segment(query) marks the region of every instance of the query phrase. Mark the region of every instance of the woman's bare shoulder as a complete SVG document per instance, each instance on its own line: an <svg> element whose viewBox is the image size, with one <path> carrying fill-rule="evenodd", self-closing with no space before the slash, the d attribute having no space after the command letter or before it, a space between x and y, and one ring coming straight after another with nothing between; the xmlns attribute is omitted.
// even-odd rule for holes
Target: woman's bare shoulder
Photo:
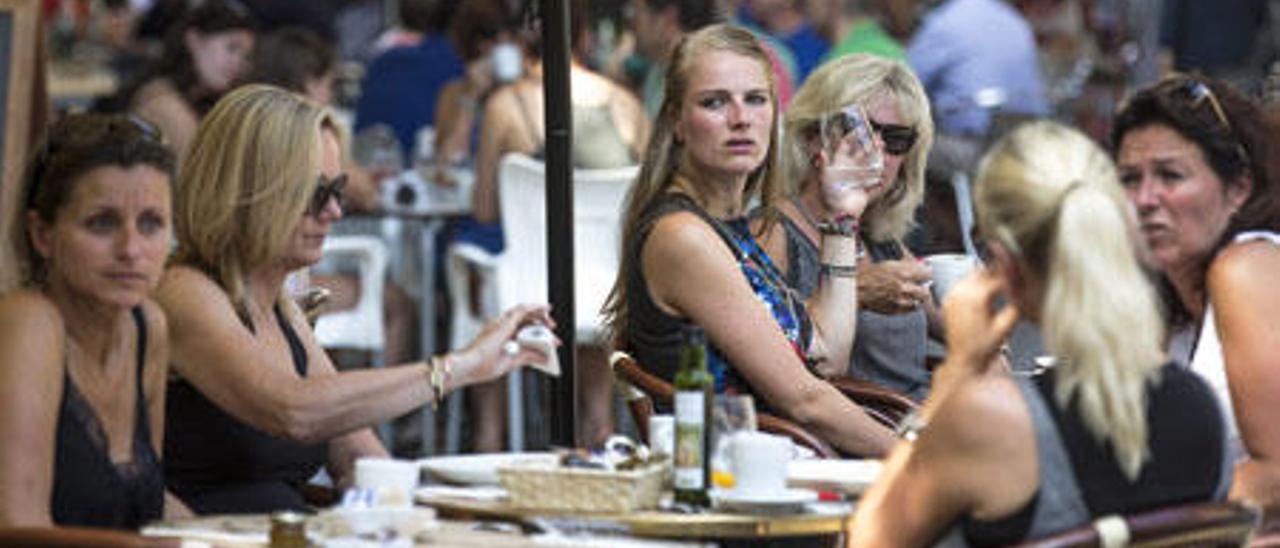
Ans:
<svg viewBox="0 0 1280 548"><path fill-rule="evenodd" d="M654 221L650 234L645 247L672 252L682 255L701 250L706 250L708 245L717 244L723 245L712 227L696 213L689 211L677 211L665 215Z"/></svg>
<svg viewBox="0 0 1280 548"><path fill-rule="evenodd" d="M39 330L50 329L56 329L57 333L62 333L63 319L55 303L42 293L34 289L20 288L9 292L0 297L0 328L5 331L35 329Z"/></svg>
<svg viewBox="0 0 1280 548"><path fill-rule="evenodd" d="M1280 246L1269 241L1254 240L1230 244L1218 253L1211 263L1206 276L1206 286L1215 308L1231 303L1238 303L1248 307L1260 305L1271 300L1264 297L1278 295L1280 288L1274 282L1275 273L1280 271Z"/></svg>
<svg viewBox="0 0 1280 548"><path fill-rule="evenodd" d="M23 288L12 291L0 298L0 369L8 371L25 371L24 379L35 373L34 369L51 369L44 367L32 367L33 362L60 362L66 339L64 318L53 301L38 291Z"/></svg>
<svg viewBox="0 0 1280 548"><path fill-rule="evenodd" d="M189 307L208 309L218 306L227 306L230 302L225 290L205 272L187 265L174 265L166 269L154 294L155 301L169 318L183 315Z"/></svg>

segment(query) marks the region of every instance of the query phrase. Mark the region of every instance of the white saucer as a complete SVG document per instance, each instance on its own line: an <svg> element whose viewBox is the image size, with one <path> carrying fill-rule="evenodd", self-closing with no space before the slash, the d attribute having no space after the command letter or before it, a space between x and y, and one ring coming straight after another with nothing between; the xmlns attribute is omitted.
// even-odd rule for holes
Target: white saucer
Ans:
<svg viewBox="0 0 1280 548"><path fill-rule="evenodd" d="M803 511L805 505L818 500L817 492L809 489L797 488L788 488L780 491L762 492L755 492L736 490L720 490L713 494L718 507L728 510L755 513L791 513Z"/></svg>

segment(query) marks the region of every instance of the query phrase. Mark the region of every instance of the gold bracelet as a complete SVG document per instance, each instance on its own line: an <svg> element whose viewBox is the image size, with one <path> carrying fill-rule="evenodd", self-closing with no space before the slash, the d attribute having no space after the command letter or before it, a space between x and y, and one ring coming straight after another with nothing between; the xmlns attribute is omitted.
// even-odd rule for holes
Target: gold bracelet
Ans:
<svg viewBox="0 0 1280 548"><path fill-rule="evenodd" d="M432 409L436 410L444 395L446 380L452 375L452 364L449 354L441 356L432 356L428 363L428 380L433 396L432 405Z"/></svg>

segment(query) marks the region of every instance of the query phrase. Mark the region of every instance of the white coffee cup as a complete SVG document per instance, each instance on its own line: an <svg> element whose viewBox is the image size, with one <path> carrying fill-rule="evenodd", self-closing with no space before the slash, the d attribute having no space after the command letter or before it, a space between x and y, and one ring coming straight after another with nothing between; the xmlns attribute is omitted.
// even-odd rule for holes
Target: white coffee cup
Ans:
<svg viewBox="0 0 1280 548"><path fill-rule="evenodd" d="M507 41L494 46L491 52L491 60L494 78L500 83L508 83L518 79L522 72L522 55L518 46Z"/></svg>
<svg viewBox="0 0 1280 548"><path fill-rule="evenodd" d="M730 451L734 478L734 491L738 493L761 494L782 493L785 489L787 466L793 452L791 441L787 438L760 432L740 431L733 434Z"/></svg>
<svg viewBox="0 0 1280 548"><path fill-rule="evenodd" d="M355 487L369 489L374 492L375 506L408 506L412 504L412 494L417 487L420 477L420 465L413 461L382 458L359 458L355 464Z"/></svg>
<svg viewBox="0 0 1280 548"><path fill-rule="evenodd" d="M977 264L976 260L970 256L962 254L936 254L925 257L925 261L931 270L933 283L931 288L935 303L941 305L945 297L953 286L972 272Z"/></svg>
<svg viewBox="0 0 1280 548"><path fill-rule="evenodd" d="M669 456L674 455L674 440L675 430L674 415L655 414L650 416L648 422L648 436L651 452L655 454L663 454Z"/></svg>

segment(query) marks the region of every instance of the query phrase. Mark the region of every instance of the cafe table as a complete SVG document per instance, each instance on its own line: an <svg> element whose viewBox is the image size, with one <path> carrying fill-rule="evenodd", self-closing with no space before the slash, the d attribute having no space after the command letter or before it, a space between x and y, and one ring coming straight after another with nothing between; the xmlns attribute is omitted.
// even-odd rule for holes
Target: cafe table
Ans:
<svg viewBox="0 0 1280 548"><path fill-rule="evenodd" d="M307 519L308 540L319 546L405 546L519 548L535 547L574 548L604 546L616 548L698 548L706 545L699 542L639 538L618 533L592 534L578 531L542 533L531 533L520 527L480 520L427 519L409 536L393 538L393 543L347 537L326 537L325 532L332 517L324 514ZM150 524L137 535L129 535L131 541L127 546L170 547L212 546L238 548L257 548L269 546L270 516L258 514L222 515L170 520Z"/></svg>
<svg viewBox="0 0 1280 548"><path fill-rule="evenodd" d="M614 530L638 537L719 540L825 536L848 532L852 526L853 508L850 503L822 502L808 504L804 512L778 515L713 511L690 513L656 510L644 510L626 513L575 513L552 510L514 508L507 501L439 497L418 501L436 509L443 518L472 521L505 521L517 523L536 523L541 521L589 530Z"/></svg>

